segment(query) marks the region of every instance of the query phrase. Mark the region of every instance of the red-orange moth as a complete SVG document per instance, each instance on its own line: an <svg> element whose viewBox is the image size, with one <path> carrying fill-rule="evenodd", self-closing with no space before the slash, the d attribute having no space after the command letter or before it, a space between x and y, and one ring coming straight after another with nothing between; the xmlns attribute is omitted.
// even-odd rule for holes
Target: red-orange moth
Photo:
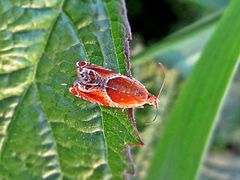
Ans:
<svg viewBox="0 0 240 180"><path fill-rule="evenodd" d="M76 63L77 69L76 67L78 79L74 82L72 87L69 88L69 91L74 95L81 98L96 104L123 109L128 108L136 108L134 107L143 108L143 104L155 105L156 109L159 101L159 96L163 88L165 81L165 77L158 94L159 95L155 96L148 92L146 88L137 80L131 77L131 78L112 71L103 67L99 66L83 61L79 61Z"/></svg>

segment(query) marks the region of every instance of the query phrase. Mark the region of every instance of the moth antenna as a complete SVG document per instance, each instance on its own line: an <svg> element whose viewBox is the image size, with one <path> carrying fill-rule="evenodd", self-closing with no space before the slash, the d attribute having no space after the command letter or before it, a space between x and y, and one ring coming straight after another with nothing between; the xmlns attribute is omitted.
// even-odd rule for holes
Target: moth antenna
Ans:
<svg viewBox="0 0 240 180"><path fill-rule="evenodd" d="M164 76L163 82L159 90L159 92L157 96L158 100L162 92L165 85L166 79L166 72L165 68L162 63L158 63L158 66L159 64L163 72Z"/></svg>
<svg viewBox="0 0 240 180"><path fill-rule="evenodd" d="M157 98L158 100L160 96L162 92L165 85L166 79L166 72L165 68L162 63L158 63L158 66L159 64L161 69L162 69L164 76L163 82L159 90L159 92L157 96ZM158 105L158 101L155 103L156 112L155 116L152 121L146 123L146 124L150 124L154 122L156 120L159 110Z"/></svg>
<svg viewBox="0 0 240 180"><path fill-rule="evenodd" d="M155 103L156 113L153 119L154 120L149 121L151 122L146 122L146 124L152 124L156 119L158 115L159 110L158 107L158 102Z"/></svg>

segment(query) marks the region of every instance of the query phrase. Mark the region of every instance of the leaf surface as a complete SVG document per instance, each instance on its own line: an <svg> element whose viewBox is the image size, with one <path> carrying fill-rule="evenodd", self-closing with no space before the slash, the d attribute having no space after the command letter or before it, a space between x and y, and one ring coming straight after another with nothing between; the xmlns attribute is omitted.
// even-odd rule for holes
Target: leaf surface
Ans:
<svg viewBox="0 0 240 180"><path fill-rule="evenodd" d="M89 179L116 178L122 179L126 172L133 172L132 162L130 158L129 145L138 145L142 143L136 130L129 117L129 112L111 108L101 107L75 97L68 92L68 88L76 78L75 62L80 59L106 67L125 74L129 74L128 65L128 40L130 33L126 15L124 2L112 0L82 1L75 0L67 1L18 1L0 1L0 85L0 178L32 179L51 178Z"/></svg>

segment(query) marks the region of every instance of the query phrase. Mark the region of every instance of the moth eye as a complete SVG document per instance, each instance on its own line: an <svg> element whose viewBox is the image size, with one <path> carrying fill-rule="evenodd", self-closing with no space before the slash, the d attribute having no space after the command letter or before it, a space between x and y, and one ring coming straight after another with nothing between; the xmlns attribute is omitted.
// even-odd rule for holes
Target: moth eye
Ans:
<svg viewBox="0 0 240 180"><path fill-rule="evenodd" d="M88 76L89 75L91 79L97 79L97 75L95 71L91 70L88 72Z"/></svg>
<svg viewBox="0 0 240 180"><path fill-rule="evenodd" d="M89 75L91 76L95 76L95 73L93 71L89 71Z"/></svg>
<svg viewBox="0 0 240 180"><path fill-rule="evenodd" d="M90 82L91 81L91 77L87 74L86 73L83 73L79 74L79 77L80 81L86 82Z"/></svg>
<svg viewBox="0 0 240 180"><path fill-rule="evenodd" d="M75 81L73 85L74 86L79 88L81 86L79 82L77 81Z"/></svg>

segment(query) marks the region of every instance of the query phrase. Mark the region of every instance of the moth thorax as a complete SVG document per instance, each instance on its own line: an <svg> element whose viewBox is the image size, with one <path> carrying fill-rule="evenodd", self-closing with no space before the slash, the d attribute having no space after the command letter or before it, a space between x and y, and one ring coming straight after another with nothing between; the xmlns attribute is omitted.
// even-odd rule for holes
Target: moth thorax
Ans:
<svg viewBox="0 0 240 180"><path fill-rule="evenodd" d="M147 103L151 105L157 105L159 101L159 99L155 96L149 93L148 96Z"/></svg>
<svg viewBox="0 0 240 180"><path fill-rule="evenodd" d="M92 71L94 70L84 68L81 72L82 73L78 73L78 77L81 82L88 85L95 85L99 84L99 80L100 78L95 71Z"/></svg>
<svg viewBox="0 0 240 180"><path fill-rule="evenodd" d="M73 85L75 87L84 92L89 92L93 90L93 89L97 89L96 88L95 86L83 84L81 81L77 80L76 80Z"/></svg>

